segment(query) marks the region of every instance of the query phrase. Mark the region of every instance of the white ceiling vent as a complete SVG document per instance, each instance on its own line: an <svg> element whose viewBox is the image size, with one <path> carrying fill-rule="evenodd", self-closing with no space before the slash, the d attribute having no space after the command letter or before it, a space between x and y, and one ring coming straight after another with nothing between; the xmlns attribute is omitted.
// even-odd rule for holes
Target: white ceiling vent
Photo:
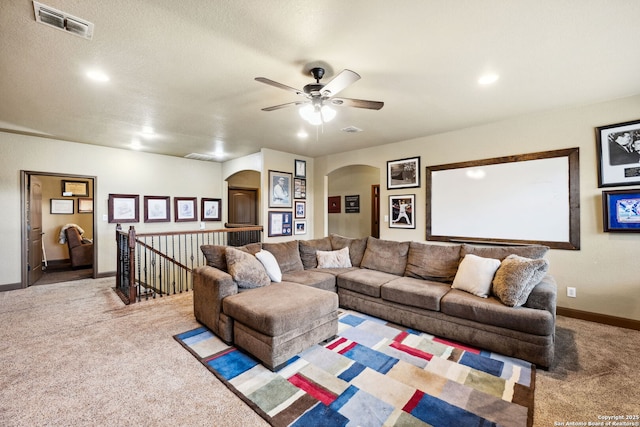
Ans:
<svg viewBox="0 0 640 427"><path fill-rule="evenodd" d="M362 132L363 130L357 127L353 126L349 126L341 129L343 132L350 133L355 133Z"/></svg>
<svg viewBox="0 0 640 427"><path fill-rule="evenodd" d="M195 160L208 161L217 161L217 159L213 156L204 154L194 153L190 153L190 154L183 156L186 158Z"/></svg>
<svg viewBox="0 0 640 427"><path fill-rule="evenodd" d="M93 35L94 24L89 22L35 1L33 1L36 22L38 22L75 35L86 39L91 40Z"/></svg>

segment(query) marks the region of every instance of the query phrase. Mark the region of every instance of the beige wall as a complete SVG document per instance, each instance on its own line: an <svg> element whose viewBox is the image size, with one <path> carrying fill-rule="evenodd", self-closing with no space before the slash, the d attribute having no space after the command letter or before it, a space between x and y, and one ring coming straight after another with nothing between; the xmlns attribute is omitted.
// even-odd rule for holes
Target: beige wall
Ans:
<svg viewBox="0 0 640 427"><path fill-rule="evenodd" d="M581 249L576 251L564 250L551 250L548 256L551 263L551 270L559 285L558 306L632 319L640 321L640 263L638 259L640 248L640 234L603 233L601 196L603 189L598 187L595 127L638 119L640 115L640 95L604 103L529 115L481 126L386 145L379 147L348 152L315 159L315 178L317 183L324 184L324 178L334 171L348 165L365 163L380 169L380 182L386 182L386 161L415 156L421 156L421 188L410 191L416 193L416 230L390 229L384 221L381 226L381 237L386 239L424 241L426 237L425 207L427 202L424 175L426 166L575 147L580 148ZM387 191L385 185L381 185L381 213L388 212L388 196L401 190ZM577 288L577 298L568 298L565 291L568 286ZM324 231L321 224L316 223L316 234L321 236ZM317 186L314 190L316 196L325 190ZM322 211L316 204L315 215L321 215Z"/></svg>
<svg viewBox="0 0 640 427"><path fill-rule="evenodd" d="M200 214L199 198L203 197L220 198L222 194L221 164L103 147L0 132L0 203L3 207L0 211L0 233L4 241L0 248L0 257L2 264L0 271L0 285L13 285L21 282L21 215L20 170L43 172L58 175L83 175L96 177L96 193L94 197L94 212L97 222L94 237L98 246L97 273L114 272L116 255L114 240L116 225L102 220L108 213L108 194L135 194L140 196L140 222L132 225L140 232L148 232L170 230L194 230L199 228L199 222L144 223L142 205L143 195L166 196L175 197L198 197L198 219ZM220 222L205 222L206 229L222 228ZM130 224L123 224L127 229Z"/></svg>
<svg viewBox="0 0 640 427"><path fill-rule="evenodd" d="M337 169L328 176L328 190L329 196L341 196L341 213L333 213L328 215L328 232L350 237L365 237L371 234L371 186L379 183L380 171L376 168L368 166L356 165ZM345 197L351 195L360 195L360 213L346 213L346 206Z"/></svg>

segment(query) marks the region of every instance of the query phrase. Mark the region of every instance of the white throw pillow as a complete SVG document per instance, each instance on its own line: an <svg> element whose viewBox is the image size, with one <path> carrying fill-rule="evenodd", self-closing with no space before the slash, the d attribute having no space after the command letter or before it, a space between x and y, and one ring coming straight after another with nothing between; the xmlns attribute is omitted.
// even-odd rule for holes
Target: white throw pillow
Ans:
<svg viewBox="0 0 640 427"><path fill-rule="evenodd" d="M467 254L460 263L451 288L459 289L484 298L488 297L490 291L493 278L501 263L499 260L491 258L484 258L471 254Z"/></svg>
<svg viewBox="0 0 640 427"><path fill-rule="evenodd" d="M316 251L316 255L318 263L318 268L347 268L352 267L349 252L349 247L345 247L341 249L333 251Z"/></svg>
<svg viewBox="0 0 640 427"><path fill-rule="evenodd" d="M272 253L263 249L255 254L255 257L261 262L265 269L271 281L276 282L281 282L282 278L282 273L276 259Z"/></svg>

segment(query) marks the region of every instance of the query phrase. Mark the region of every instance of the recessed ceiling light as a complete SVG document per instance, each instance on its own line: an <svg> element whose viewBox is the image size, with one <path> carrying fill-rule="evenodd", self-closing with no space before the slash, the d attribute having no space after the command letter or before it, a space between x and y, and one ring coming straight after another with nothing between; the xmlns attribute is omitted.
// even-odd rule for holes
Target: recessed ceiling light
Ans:
<svg viewBox="0 0 640 427"><path fill-rule="evenodd" d="M99 82L106 82L110 80L109 76L104 73L104 72L96 70L91 70L86 73L87 77L91 79L92 80Z"/></svg>
<svg viewBox="0 0 640 427"><path fill-rule="evenodd" d="M495 83L499 78L500 77L496 74L485 74L478 79L478 83L482 85L487 85Z"/></svg>

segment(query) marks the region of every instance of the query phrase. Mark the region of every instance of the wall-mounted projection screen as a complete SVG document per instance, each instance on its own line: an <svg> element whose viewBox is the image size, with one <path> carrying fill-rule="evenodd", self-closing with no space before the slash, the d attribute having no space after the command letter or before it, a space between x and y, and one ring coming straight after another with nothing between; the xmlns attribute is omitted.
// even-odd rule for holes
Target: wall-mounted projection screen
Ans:
<svg viewBox="0 0 640 427"><path fill-rule="evenodd" d="M579 148L567 149L427 167L427 240L498 243L543 244L555 249L579 249L580 243L579 194Z"/></svg>

